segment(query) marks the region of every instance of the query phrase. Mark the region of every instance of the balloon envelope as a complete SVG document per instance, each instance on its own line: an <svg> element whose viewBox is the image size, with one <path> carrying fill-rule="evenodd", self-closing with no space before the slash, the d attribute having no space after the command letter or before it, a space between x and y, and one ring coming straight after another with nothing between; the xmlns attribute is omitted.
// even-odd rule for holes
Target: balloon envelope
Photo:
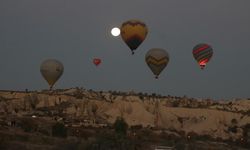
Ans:
<svg viewBox="0 0 250 150"><path fill-rule="evenodd" d="M57 60L53 59L49 59L42 62L42 63L40 67L40 71L42 75L49 85L50 87L51 90L53 86L56 82L61 76L63 74L64 68L62 63Z"/></svg>
<svg viewBox="0 0 250 150"><path fill-rule="evenodd" d="M163 49L158 48L155 48L151 49L147 52L145 56L145 60L147 64L155 76L157 79L158 77L163 70L167 65L169 61L169 54Z"/></svg>
<svg viewBox="0 0 250 150"><path fill-rule="evenodd" d="M201 43L203 44L199 44L194 47L192 52L193 54L193 56L200 66L201 69L204 69L207 63L209 62L213 55L213 51L212 47L207 44L205 44Z"/></svg>
<svg viewBox="0 0 250 150"><path fill-rule="evenodd" d="M94 58L93 61L93 63L97 66L101 63L101 59L98 58Z"/></svg>
<svg viewBox="0 0 250 150"><path fill-rule="evenodd" d="M133 55L134 53L133 51L137 49L139 46L145 39L147 35L148 31L146 24L138 20L129 20L125 22L124 22L120 28L121 30L121 36L123 40L128 46L131 50Z"/></svg>

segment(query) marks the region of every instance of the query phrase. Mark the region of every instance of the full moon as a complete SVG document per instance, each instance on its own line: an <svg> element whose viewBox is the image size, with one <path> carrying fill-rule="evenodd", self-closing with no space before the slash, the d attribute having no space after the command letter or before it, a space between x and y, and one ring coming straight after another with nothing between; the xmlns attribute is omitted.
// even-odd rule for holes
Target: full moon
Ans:
<svg viewBox="0 0 250 150"><path fill-rule="evenodd" d="M116 27L115 27L111 30L111 34L114 36L119 36L120 34L120 29Z"/></svg>

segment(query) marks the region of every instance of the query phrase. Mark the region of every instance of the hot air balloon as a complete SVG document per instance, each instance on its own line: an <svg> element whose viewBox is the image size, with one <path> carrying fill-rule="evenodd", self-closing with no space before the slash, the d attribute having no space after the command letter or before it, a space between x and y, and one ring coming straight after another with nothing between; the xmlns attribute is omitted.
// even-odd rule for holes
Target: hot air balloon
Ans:
<svg viewBox="0 0 250 150"><path fill-rule="evenodd" d="M196 45L193 49L193 56L200 66L201 69L204 69L206 65L209 61L211 58L213 54L213 50L212 47L207 44L200 44Z"/></svg>
<svg viewBox="0 0 250 150"><path fill-rule="evenodd" d="M156 80L157 79L159 75L167 65L169 61L169 54L163 49L158 48L154 48L152 49L151 49L147 52L145 56L145 60L147 64L155 76Z"/></svg>
<svg viewBox="0 0 250 150"><path fill-rule="evenodd" d="M147 26L142 22L138 20L130 20L123 23L120 29L121 29L121 36L123 40L128 46L131 49L132 53L133 54L134 54L134 50L136 50L140 44L144 41L147 35L148 31Z"/></svg>
<svg viewBox="0 0 250 150"><path fill-rule="evenodd" d="M94 58L93 61L93 63L97 66L101 63L101 59L98 58Z"/></svg>
<svg viewBox="0 0 250 150"><path fill-rule="evenodd" d="M62 63L57 60L53 59L49 59L44 61L43 61L40 67L40 71L42 75L49 85L50 86L50 90L51 90L53 86L56 82L61 76L63 74L64 68Z"/></svg>

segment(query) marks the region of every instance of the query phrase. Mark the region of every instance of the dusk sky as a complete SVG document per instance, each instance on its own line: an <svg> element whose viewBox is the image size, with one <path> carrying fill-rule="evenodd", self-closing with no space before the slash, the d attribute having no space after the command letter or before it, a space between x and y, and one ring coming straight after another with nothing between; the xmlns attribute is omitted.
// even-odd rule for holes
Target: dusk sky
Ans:
<svg viewBox="0 0 250 150"><path fill-rule="evenodd" d="M164 95L180 96L187 95L188 97L221 99L242 98L250 98L250 10L250 0L245 0L118 0L0 0L0 7L0 90L41 90L49 87L40 73L40 65L45 59L52 58L61 61L64 65L64 73L56 84L55 88L83 87L87 89L99 90L134 91L139 92L158 93ZM131 19L139 19L147 25L149 31L146 39L135 52L132 56L130 50L120 37L113 37L109 32L115 26L120 27L123 22ZM145 62L145 53L152 48L163 48L169 53L170 59L169 63L157 81ZM200 43L206 43L212 46L214 53L213 57L204 70L200 69L192 54L193 47ZM102 64L97 67L91 62L94 57L102 58Z"/></svg>

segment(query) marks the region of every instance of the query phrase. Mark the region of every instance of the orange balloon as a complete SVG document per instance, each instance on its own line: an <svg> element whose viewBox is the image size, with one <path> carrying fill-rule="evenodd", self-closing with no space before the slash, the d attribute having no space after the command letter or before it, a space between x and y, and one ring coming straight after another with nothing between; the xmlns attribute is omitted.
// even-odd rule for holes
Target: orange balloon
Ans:
<svg viewBox="0 0 250 150"><path fill-rule="evenodd" d="M125 22L124 22L121 27L121 36L123 40L131 50L132 52L132 54L134 54L134 50L136 50L141 44L145 39L147 35L148 31L146 24L138 20L129 20Z"/></svg>

